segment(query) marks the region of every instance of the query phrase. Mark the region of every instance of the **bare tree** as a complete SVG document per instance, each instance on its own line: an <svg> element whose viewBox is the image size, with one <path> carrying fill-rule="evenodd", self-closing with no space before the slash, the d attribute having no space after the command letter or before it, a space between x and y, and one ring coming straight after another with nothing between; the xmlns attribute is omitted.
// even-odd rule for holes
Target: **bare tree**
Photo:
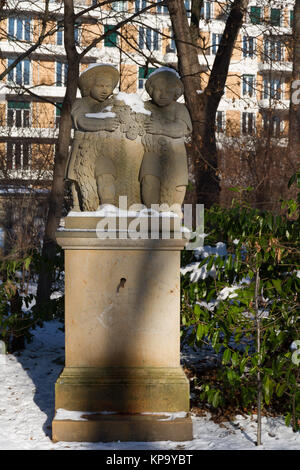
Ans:
<svg viewBox="0 0 300 470"><path fill-rule="evenodd" d="M119 31L126 25L131 22L141 14L150 10L153 6L152 2L144 8L132 14L120 18L116 25L112 27L109 31L92 39L88 45L79 52L77 51L74 30L75 21L89 11L99 6L110 5L112 1L108 1L100 2L80 11L75 15L74 0L64 0L64 17L63 21L64 25L64 42L67 59L68 67L66 90L61 110L61 115L59 132L57 144L57 149L54 162L53 179L51 191L49 199L49 209L45 229L42 253L43 265L40 273L37 294L37 306L38 308L50 300L51 286L51 275L48 268L49 262L54 260L56 252L56 246L55 234L62 212L64 197L64 179L65 169L68 157L71 135L72 124L71 117L71 108L76 96L79 73L79 64L88 52L107 36Z"/></svg>
<svg viewBox="0 0 300 470"><path fill-rule="evenodd" d="M201 68L198 57L199 49L198 41L200 34L199 30L200 14L203 4L203 0L192 0L191 15L191 22L189 23L184 3L180 0L167 0L168 7L172 23L177 50L179 71L185 87L185 100L191 115L193 126L193 135L190 149L191 165L195 180L197 200L204 203L208 206L218 201L220 189L218 174L218 160L215 133L216 112L224 91L231 58L235 42L243 21L244 14L248 4L248 0L234 0L231 7L209 78L208 84L203 91L201 80Z"/></svg>

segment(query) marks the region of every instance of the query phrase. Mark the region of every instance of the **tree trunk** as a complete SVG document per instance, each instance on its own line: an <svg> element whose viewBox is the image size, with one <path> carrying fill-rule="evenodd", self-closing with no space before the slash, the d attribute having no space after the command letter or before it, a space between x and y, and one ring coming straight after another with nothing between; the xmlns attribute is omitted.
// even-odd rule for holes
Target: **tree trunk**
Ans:
<svg viewBox="0 0 300 470"><path fill-rule="evenodd" d="M295 0L294 13L293 36L293 62L292 85L289 116L289 159L291 163L291 173L295 173L300 167L300 131L299 133L300 125L300 0Z"/></svg>
<svg viewBox="0 0 300 470"><path fill-rule="evenodd" d="M79 71L79 57L76 48L74 38L74 11L73 0L64 0L64 36L65 48L67 56L68 68L66 91L62 106L61 116L56 154L55 154L52 186L49 198L49 207L44 236L42 254L42 260L37 293L37 308L40 308L50 300L52 278L57 244L56 246L55 233L61 216L64 198L64 179L65 169L68 157L72 126L71 113L71 107L76 98L77 86Z"/></svg>
<svg viewBox="0 0 300 470"><path fill-rule="evenodd" d="M190 27L182 0L169 0L168 6L178 54L178 67L185 89L185 100L191 116L193 127L192 142L190 148L191 162L196 184L197 202L203 203L208 207L219 201L220 186L218 172L218 158L215 134L215 122L217 109L224 92L230 62L235 42L243 20L244 11L248 4L248 0L235 0L232 6L218 50L206 89L201 91L201 68L198 58L199 48L195 41L195 17L192 18ZM203 2L199 0L194 0L192 12L198 12Z"/></svg>

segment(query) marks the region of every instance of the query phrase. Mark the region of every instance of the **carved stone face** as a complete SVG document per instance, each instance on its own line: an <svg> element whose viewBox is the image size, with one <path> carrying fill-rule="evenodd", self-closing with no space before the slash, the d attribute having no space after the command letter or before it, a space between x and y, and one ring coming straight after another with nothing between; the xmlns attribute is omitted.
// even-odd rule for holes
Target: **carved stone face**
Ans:
<svg viewBox="0 0 300 470"><path fill-rule="evenodd" d="M153 85L152 99L158 106L163 107L167 106L173 102L174 101L176 101L176 90L173 85L173 84L168 81L163 77L161 77L156 79L154 84Z"/></svg>
<svg viewBox="0 0 300 470"><path fill-rule="evenodd" d="M111 79L108 77L97 77L93 85L90 90L90 96L96 100L100 102L102 102L110 96L113 92L114 86Z"/></svg>

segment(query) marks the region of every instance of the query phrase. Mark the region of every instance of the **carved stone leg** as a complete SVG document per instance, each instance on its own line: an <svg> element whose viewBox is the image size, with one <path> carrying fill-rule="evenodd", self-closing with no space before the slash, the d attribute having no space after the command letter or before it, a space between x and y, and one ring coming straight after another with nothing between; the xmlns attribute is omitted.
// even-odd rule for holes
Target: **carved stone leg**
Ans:
<svg viewBox="0 0 300 470"><path fill-rule="evenodd" d="M174 192L174 202L173 204L178 206L178 208L177 210L174 206L174 212L175 212L181 217L183 217L183 214L181 208L184 201L185 196L186 192L186 186L176 186L176 188Z"/></svg>
<svg viewBox="0 0 300 470"><path fill-rule="evenodd" d="M72 211L80 212L80 208L78 195L76 186L75 182L72 182L71 186L71 190L73 205Z"/></svg>
<svg viewBox="0 0 300 470"><path fill-rule="evenodd" d="M148 207L152 206L150 205L152 204L159 204L160 200L160 182L158 178L152 175L146 175L143 177L142 184L142 202Z"/></svg>
<svg viewBox="0 0 300 470"><path fill-rule="evenodd" d="M105 174L103 175L97 176L97 187L99 199L101 204L110 204L114 205L115 203L115 195L116 191L115 184L115 178L113 175L109 174Z"/></svg>

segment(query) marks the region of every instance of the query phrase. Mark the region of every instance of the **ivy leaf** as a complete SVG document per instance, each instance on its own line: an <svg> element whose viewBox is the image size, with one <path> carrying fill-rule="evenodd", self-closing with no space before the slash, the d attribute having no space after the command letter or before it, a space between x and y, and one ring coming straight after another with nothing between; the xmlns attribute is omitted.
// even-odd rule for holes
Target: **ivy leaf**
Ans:
<svg viewBox="0 0 300 470"><path fill-rule="evenodd" d="M194 307L194 313L197 319L198 318L199 318L201 313L201 309L199 305L200 304L195 304Z"/></svg>
<svg viewBox="0 0 300 470"><path fill-rule="evenodd" d="M214 256L211 256L208 262L207 267L206 266L207 271L210 271L214 263L214 260L215 262Z"/></svg>
<svg viewBox="0 0 300 470"><path fill-rule="evenodd" d="M272 279L272 283L275 288L279 294L282 294L281 281L282 280L276 279Z"/></svg>
<svg viewBox="0 0 300 470"><path fill-rule="evenodd" d="M286 389L287 386L286 383L281 383L283 384L278 384L276 388L276 395L279 397L281 397Z"/></svg>
<svg viewBox="0 0 300 470"><path fill-rule="evenodd" d="M264 380L263 385L263 386L265 401L267 405L269 405L273 391L273 386L274 384L269 375L268 374Z"/></svg>
<svg viewBox="0 0 300 470"><path fill-rule="evenodd" d="M218 389L214 394L212 401L212 406L215 408L217 408L221 400L220 399L220 392Z"/></svg>
<svg viewBox="0 0 300 470"><path fill-rule="evenodd" d="M27 271L28 271L30 263L31 263L31 258L29 257L27 257L24 262L24 266Z"/></svg>
<svg viewBox="0 0 300 470"><path fill-rule="evenodd" d="M288 427L290 424L292 415L290 414L292 413L288 413L285 418L285 425Z"/></svg>
<svg viewBox="0 0 300 470"><path fill-rule="evenodd" d="M205 334L206 332L206 325L200 324L199 324L196 331L196 337L197 341L200 341Z"/></svg>
<svg viewBox="0 0 300 470"><path fill-rule="evenodd" d="M223 354L222 363L225 364L229 362L231 358L231 353L230 349L225 349L224 353Z"/></svg>
<svg viewBox="0 0 300 470"><path fill-rule="evenodd" d="M212 345L213 349L216 349L217 342L219 337L219 331L216 331L213 336L212 341Z"/></svg>

